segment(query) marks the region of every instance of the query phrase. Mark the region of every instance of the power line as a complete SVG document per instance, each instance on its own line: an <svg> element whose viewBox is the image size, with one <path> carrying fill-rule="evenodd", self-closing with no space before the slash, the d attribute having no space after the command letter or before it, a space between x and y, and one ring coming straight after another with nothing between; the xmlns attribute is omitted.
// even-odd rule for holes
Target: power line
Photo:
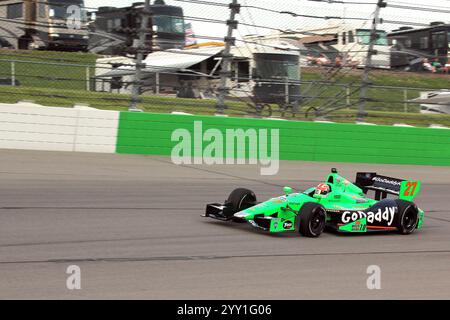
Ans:
<svg viewBox="0 0 450 320"><path fill-rule="evenodd" d="M413 6L409 6L399 5L388 3L388 7L391 8L403 9L410 10L425 12L434 12L438 13L449 14L450 12L449 8L444 9L442 8L421 7Z"/></svg>
<svg viewBox="0 0 450 320"><path fill-rule="evenodd" d="M229 8L229 4L225 3L216 2L197 0L172 0L176 2L181 2L195 4L203 5L216 6Z"/></svg>

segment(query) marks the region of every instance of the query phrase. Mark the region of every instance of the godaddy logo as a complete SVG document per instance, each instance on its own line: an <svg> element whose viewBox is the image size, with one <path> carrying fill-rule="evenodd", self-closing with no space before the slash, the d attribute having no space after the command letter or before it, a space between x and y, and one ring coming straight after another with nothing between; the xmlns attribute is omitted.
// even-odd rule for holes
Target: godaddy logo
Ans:
<svg viewBox="0 0 450 320"><path fill-rule="evenodd" d="M261 165L260 171L261 175L274 175L278 173L279 169L279 129L269 129L227 129L223 131L212 128L204 131L202 121L195 121L193 133L186 129L178 129L173 132L171 138L172 142L178 142L173 148L171 156L173 163L180 165L184 164L229 165L236 164L240 165L247 164Z"/></svg>

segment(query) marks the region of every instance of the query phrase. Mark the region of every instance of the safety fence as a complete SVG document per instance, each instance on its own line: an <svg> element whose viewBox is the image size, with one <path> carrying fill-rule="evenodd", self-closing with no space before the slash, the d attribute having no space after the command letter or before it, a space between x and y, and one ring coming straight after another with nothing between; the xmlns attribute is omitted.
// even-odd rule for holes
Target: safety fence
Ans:
<svg viewBox="0 0 450 320"><path fill-rule="evenodd" d="M71 107L76 104L85 104L94 108L124 111L130 107L133 76L106 78L97 76L111 70L111 65L96 64L96 55L58 53L38 52L2 53L0 56L0 103L14 103L25 100L47 105ZM295 84L284 86L288 89L286 95L291 96L290 87L300 86L299 106L295 109L291 105L259 103L255 100L253 88L238 80L226 98L225 115L236 117L274 117L292 120L327 120L335 122L356 122L360 97L360 71L352 70L339 81L329 81L318 75L317 68L307 68L302 75L302 80ZM450 126L450 115L440 114L420 114L421 105L410 100L420 97L421 93L450 88L450 78L446 76L381 71L373 73L373 83L369 85L365 121L383 125L404 124L425 127L436 125ZM212 85L215 80L201 79L190 87L190 80L200 76L167 72L159 74L146 80L150 82L140 98L139 107L143 111L155 113L170 113L176 111L191 113L197 115L214 115L216 111L218 89ZM204 98L181 98L191 95ZM403 82L409 86L402 86Z"/></svg>

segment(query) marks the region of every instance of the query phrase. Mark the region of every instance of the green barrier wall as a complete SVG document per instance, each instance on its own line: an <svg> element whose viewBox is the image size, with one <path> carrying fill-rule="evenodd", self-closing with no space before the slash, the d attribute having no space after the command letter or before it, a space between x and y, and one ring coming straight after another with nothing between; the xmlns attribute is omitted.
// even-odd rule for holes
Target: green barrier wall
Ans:
<svg viewBox="0 0 450 320"><path fill-rule="evenodd" d="M279 129L280 137L279 151L281 160L295 160L362 163L399 164L450 166L450 130L442 129L378 126L347 124L338 124L292 121L283 121L259 119L231 118L220 117L122 112L120 117L117 148L117 153L159 155L171 156L172 148L179 142L172 142L171 137L174 130L182 128L188 129L193 135L194 121L201 121L204 131L211 128L218 129L225 134L225 129Z"/></svg>

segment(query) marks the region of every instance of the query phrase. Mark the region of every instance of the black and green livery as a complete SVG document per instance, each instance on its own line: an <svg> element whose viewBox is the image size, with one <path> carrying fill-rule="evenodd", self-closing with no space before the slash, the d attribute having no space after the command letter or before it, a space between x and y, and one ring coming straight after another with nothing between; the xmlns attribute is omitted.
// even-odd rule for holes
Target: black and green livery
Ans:
<svg viewBox="0 0 450 320"><path fill-rule="evenodd" d="M281 232L298 231L301 235L309 237L319 237L325 229L346 233L386 232L391 231L403 234L410 234L423 227L424 213L413 201L419 192L421 187L420 181L408 181L367 172L357 173L356 180L352 183L338 174L337 169L333 169L325 181L331 191L325 196L316 194L316 188L310 188L302 192L293 192L292 188L285 187L283 196L273 198L261 203L257 203L257 197L253 191L242 188L234 190L224 204L213 203L207 205L205 217L224 221L247 222L257 228L274 233ZM368 191L374 192L374 197L368 197Z"/></svg>

